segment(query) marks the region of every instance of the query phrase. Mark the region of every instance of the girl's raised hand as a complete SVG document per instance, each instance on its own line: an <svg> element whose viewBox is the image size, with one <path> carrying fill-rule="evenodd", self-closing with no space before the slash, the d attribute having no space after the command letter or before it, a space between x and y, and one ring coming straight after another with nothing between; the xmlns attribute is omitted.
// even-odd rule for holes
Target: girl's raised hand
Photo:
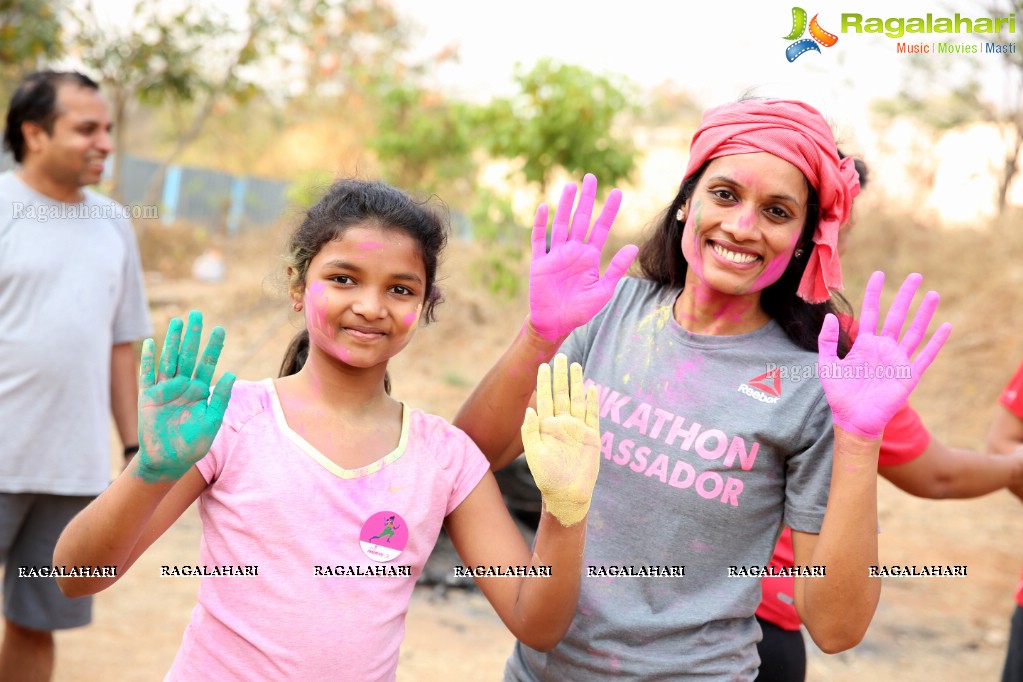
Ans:
<svg viewBox="0 0 1023 682"><path fill-rule="evenodd" d="M861 312L859 332L852 348L843 360L837 359L839 324L835 315L827 315L819 337L819 374L836 423L847 432L873 439L879 438L888 422L903 405L949 336L952 326L947 323L941 325L914 361L911 359L925 335L939 301L938 293L931 291L926 294L912 323L900 342L899 338L911 304L922 279L921 275L914 273L906 278L887 315L880 335L876 334L884 276L883 272L874 272L868 283Z"/></svg>
<svg viewBox="0 0 1023 682"><path fill-rule="evenodd" d="M197 311L191 311L182 341L182 320L177 318L172 319L168 328L157 376L155 370L155 344L151 338L143 343L140 374L139 415L139 447L137 477L151 483L178 480L198 461L206 455L221 425L235 379L233 374L227 373L217 383L211 395L210 386L224 343L225 333L221 326L213 329L201 358L198 354L202 329L202 315Z"/></svg>
<svg viewBox="0 0 1023 682"><path fill-rule="evenodd" d="M578 363L572 363L570 376L566 355L559 354L554 358L553 379L550 365L544 363L539 367L537 382L537 409L528 408L521 430L526 459L535 481L543 497L547 510L565 526L571 526L586 517L600 464L600 444L597 388L591 386L588 391L584 389L582 370Z"/></svg>
<svg viewBox="0 0 1023 682"><path fill-rule="evenodd" d="M586 174L583 180L581 197L576 212L572 213L577 188L573 182L565 186L554 217L549 252L546 245L548 206L542 203L537 209L532 232L532 258L530 268L530 323L538 334L547 341L559 343L576 328L588 322L608 301L636 255L638 248L630 244L619 250L610 263L604 276L600 276L601 252L621 202L621 193L617 188L612 190L597 220L590 230L590 220L596 196L597 180L592 174Z"/></svg>

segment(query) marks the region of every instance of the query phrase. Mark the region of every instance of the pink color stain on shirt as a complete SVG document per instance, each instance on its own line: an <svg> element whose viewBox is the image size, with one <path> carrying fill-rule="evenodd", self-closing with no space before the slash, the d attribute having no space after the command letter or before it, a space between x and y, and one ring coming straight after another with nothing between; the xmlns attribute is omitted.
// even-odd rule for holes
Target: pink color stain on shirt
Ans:
<svg viewBox="0 0 1023 682"><path fill-rule="evenodd" d="M699 540L691 540L690 546L691 550L696 553L705 553L710 552L712 548L710 545Z"/></svg>

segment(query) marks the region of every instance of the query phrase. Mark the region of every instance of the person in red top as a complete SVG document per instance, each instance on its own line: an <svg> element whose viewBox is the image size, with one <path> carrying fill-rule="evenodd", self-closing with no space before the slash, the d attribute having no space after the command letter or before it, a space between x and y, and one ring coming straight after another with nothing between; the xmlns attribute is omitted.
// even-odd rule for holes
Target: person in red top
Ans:
<svg viewBox="0 0 1023 682"><path fill-rule="evenodd" d="M998 401L1001 406L992 424L988 439L988 447L992 452L1020 454L1023 450L1023 363L1021 363L1015 374L1001 394ZM1022 575L1015 594L1016 606L1012 619L1002 682L1023 682L1023 577ZM1010 487L1010 491L1023 500L1023 485L1017 484Z"/></svg>
<svg viewBox="0 0 1023 682"><path fill-rule="evenodd" d="M1023 366L1021 371L1003 394L1001 403L1011 410L1005 396L1011 394L1015 404L1015 431L1003 427L996 443L994 427L989 442L990 454L949 447L931 436L917 412L907 403L889 422L883 434L878 464L879 474L903 490L918 497L938 499L978 497L1006 487L1023 498L1023 448L1012 449L1023 440ZM761 659L757 682L803 682L806 670L806 650L794 601L794 577L765 577L762 581L762 602L755 613L764 635L757 648ZM1002 679L1023 682L1023 609L1018 607L1014 618L1009 660L1015 667L1015 675ZM784 528L770 564L776 570L793 566L793 553L790 529ZM855 212L839 233L839 253L845 250L849 233L855 225ZM867 168L860 159L855 159L862 189L867 181ZM853 339L857 332L857 324L851 317L841 319ZM1023 606L1023 580L1016 601Z"/></svg>

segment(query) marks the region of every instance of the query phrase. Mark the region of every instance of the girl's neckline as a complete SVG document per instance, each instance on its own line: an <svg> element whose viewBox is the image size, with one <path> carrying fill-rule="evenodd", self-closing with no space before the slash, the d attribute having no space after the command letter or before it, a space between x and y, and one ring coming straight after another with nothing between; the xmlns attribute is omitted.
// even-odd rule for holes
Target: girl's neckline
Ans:
<svg viewBox="0 0 1023 682"><path fill-rule="evenodd" d="M268 377L262 382L268 392L275 421L280 431L302 451L314 461L339 478L350 479L372 475L402 456L407 446L410 424L410 412L407 404L402 401L402 423L399 441L395 449L377 460L365 466L354 469L347 469L337 464L321 452L290 427L285 416L273 379Z"/></svg>

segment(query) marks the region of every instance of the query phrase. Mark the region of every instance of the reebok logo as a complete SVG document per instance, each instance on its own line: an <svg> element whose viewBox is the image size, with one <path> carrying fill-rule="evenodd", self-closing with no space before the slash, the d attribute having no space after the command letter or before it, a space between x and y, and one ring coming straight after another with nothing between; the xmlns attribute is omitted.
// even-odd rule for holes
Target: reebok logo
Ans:
<svg viewBox="0 0 1023 682"><path fill-rule="evenodd" d="M781 378L779 369L776 368L750 379L747 383L741 383L737 390L744 395L768 404L773 404L779 401L781 393Z"/></svg>
<svg viewBox="0 0 1023 682"><path fill-rule="evenodd" d="M748 383L751 387L762 391L771 396L779 397L781 394L781 378L779 369L775 368L749 380Z"/></svg>

